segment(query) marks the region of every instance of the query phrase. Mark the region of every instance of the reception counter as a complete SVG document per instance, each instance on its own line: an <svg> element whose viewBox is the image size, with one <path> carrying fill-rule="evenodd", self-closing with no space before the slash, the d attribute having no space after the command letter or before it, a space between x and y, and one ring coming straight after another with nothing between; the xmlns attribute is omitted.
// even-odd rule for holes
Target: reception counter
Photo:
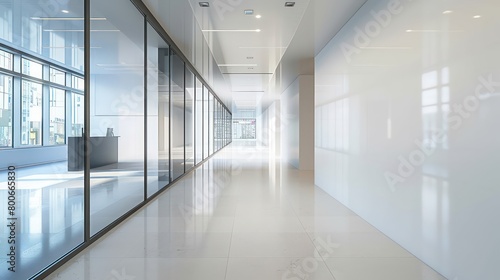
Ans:
<svg viewBox="0 0 500 280"><path fill-rule="evenodd" d="M112 136L110 137L90 137L90 169L95 168L119 162L118 161L118 136ZM83 137L68 137L68 171L80 171L84 169L84 141Z"/></svg>

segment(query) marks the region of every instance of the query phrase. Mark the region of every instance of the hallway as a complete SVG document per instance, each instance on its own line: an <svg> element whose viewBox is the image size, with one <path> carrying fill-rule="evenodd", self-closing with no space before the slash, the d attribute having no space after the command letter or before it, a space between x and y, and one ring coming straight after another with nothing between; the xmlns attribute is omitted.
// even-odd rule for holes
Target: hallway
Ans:
<svg viewBox="0 0 500 280"><path fill-rule="evenodd" d="M234 142L195 171L188 174L157 198L55 272L47 279L104 279L108 280L141 279L201 279L254 280L283 279L388 280L445 279L316 186L314 186L313 171L301 171L289 166L283 166L264 148L244 146Z"/></svg>

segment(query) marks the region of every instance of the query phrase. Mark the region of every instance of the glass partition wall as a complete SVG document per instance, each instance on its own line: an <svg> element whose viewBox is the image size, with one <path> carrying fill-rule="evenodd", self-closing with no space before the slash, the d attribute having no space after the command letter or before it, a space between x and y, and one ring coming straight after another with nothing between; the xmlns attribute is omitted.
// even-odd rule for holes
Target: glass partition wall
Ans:
<svg viewBox="0 0 500 280"><path fill-rule="evenodd" d="M231 113L201 76L170 41L164 30L158 24L148 21L150 14L137 0L125 1L72 0L59 2L57 9L47 9L43 1L25 0L7 0L0 3L0 191L0 216L16 220L14 232L9 228L6 219L0 220L0 240L7 240L12 235L16 242L13 249L5 242L0 242L0 279L42 279L53 269L90 244L128 215L230 142ZM84 5L89 6L89 29L85 27Z"/></svg>
<svg viewBox="0 0 500 280"><path fill-rule="evenodd" d="M84 242L84 170L68 171L67 165L68 161L67 142L72 133L71 127L81 120L72 117L73 113L77 114L76 106L83 110L85 105L76 101L72 96L83 96L83 90L75 81L83 78L84 39L83 24L84 0L64 1L57 10L49 9L44 1L26 0L0 0L0 227L0 279L27 279L33 276ZM69 20L59 20L65 16ZM67 10L68 15L60 11Z"/></svg>

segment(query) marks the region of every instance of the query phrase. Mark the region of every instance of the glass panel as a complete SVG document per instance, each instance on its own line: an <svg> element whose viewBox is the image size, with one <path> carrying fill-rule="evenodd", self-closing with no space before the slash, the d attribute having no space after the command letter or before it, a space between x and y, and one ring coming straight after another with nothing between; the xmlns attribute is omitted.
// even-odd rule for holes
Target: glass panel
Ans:
<svg viewBox="0 0 500 280"><path fill-rule="evenodd" d="M50 68L50 81L61 85L65 85L66 83L66 73L62 71L52 68Z"/></svg>
<svg viewBox="0 0 500 280"><path fill-rule="evenodd" d="M107 21L91 21L91 29L98 32L91 32L91 74L90 105L92 109L90 116L90 144L91 150L90 159L91 215L90 219L91 235L95 234L143 201L144 197L144 38L144 18L130 1L112 0L107 1L91 0L91 18L107 18Z"/></svg>
<svg viewBox="0 0 500 280"><path fill-rule="evenodd" d="M185 170L188 170L194 166L194 142L195 122L194 109L195 87L195 79L194 75L190 70L186 68L185 85L185 148L186 153L185 166Z"/></svg>
<svg viewBox="0 0 500 280"><path fill-rule="evenodd" d="M219 100L215 100L215 108L214 127L214 137L215 135L214 142L214 151L217 152L220 148L221 129L220 110L220 105L218 101Z"/></svg>
<svg viewBox="0 0 500 280"><path fill-rule="evenodd" d="M214 152L214 111L215 107L213 94L214 93L210 92L209 97L209 155L212 155Z"/></svg>
<svg viewBox="0 0 500 280"><path fill-rule="evenodd" d="M22 85L22 106L21 125L22 123L21 132L21 145L31 145L33 146L42 144L42 86L41 84L23 80Z"/></svg>
<svg viewBox="0 0 500 280"><path fill-rule="evenodd" d="M80 94L74 93L72 93L71 114L71 136L82 136L83 134L84 122L84 96Z"/></svg>
<svg viewBox="0 0 500 280"><path fill-rule="evenodd" d="M12 90L12 77L0 74L0 148L12 147L12 97L13 99Z"/></svg>
<svg viewBox="0 0 500 280"><path fill-rule="evenodd" d="M203 88L202 84L198 78L196 78L196 100L195 107L196 125L195 123L196 131L195 137L196 143L195 147L196 155L196 164L202 161L203 157Z"/></svg>
<svg viewBox="0 0 500 280"><path fill-rule="evenodd" d="M26 59L22 58L22 73L36 78L42 79L43 75L43 68L42 64Z"/></svg>
<svg viewBox="0 0 500 280"><path fill-rule="evenodd" d="M0 2L0 40L20 52L14 55L0 50L0 68L19 72L16 77L0 78L1 113L0 122L0 146L7 142L13 149L2 153L0 163L0 186L7 186L8 166L14 169L17 188L15 196L17 208L14 214L17 219L16 244L16 273L9 272L5 256L0 258L0 279L30 279L36 274L84 242L83 225L83 187L83 170L68 170L69 163L83 161L82 153L78 149L68 150L64 144L66 135L70 135L70 125L66 126L64 123L73 105L71 98L66 99L66 92L38 83L34 79L45 79L64 86L64 75L59 75L60 72L83 71L83 48L78 49L80 62L77 69L69 69L73 60L73 46L83 47L84 32L64 32L84 21L65 21L53 20L57 17L68 17L83 18L83 0L59 1L30 1L9 0ZM8 200L7 188L0 187L0 228L7 229L6 219L7 213L3 206ZM57 33L61 38L50 37L49 29L63 29ZM63 62L50 72L49 67L53 59ZM0 252L7 254L6 242L0 242ZM15 114L8 118L4 109L9 107ZM5 103L5 91L11 92L10 100ZM79 156L68 161L69 151ZM68 15L62 13L63 8L72 13ZM0 237L7 231L0 230ZM40 146L49 144L55 146L47 147ZM83 99L80 107L83 113ZM25 58L18 58L25 54Z"/></svg>
<svg viewBox="0 0 500 280"><path fill-rule="evenodd" d="M49 145L61 145L65 144L65 91L60 89L52 88L50 90L50 101L49 99L50 107L50 132Z"/></svg>
<svg viewBox="0 0 500 280"><path fill-rule="evenodd" d="M12 70L13 62L13 55L10 53L0 50L0 68L3 68L8 70ZM1 7L1 3L0 5ZM0 21L1 23L1 19ZM0 28L1 30L1 26Z"/></svg>
<svg viewBox="0 0 500 280"><path fill-rule="evenodd" d="M72 87L75 89L79 90L84 91L85 86L84 85L84 79L77 76L72 76Z"/></svg>
<svg viewBox="0 0 500 280"><path fill-rule="evenodd" d="M148 126L148 162L147 166L148 178L148 196L150 196L163 187L169 184L170 180L170 169L169 158L170 139L169 108L170 96L169 87L170 81L169 74L169 46L149 24L148 27L148 81L148 100L147 98L148 116L147 120Z"/></svg>
<svg viewBox="0 0 500 280"><path fill-rule="evenodd" d="M203 87L203 115L204 113L203 122L203 158L206 159L209 155L209 103L208 98L209 94L208 90L204 85Z"/></svg>
<svg viewBox="0 0 500 280"><path fill-rule="evenodd" d="M178 55L172 52L171 59L171 105L171 126L172 124L171 151L172 169L173 175L172 180L176 179L184 173L184 152L185 154L184 145L184 124L185 126L184 117L184 78L185 72L184 67L184 63Z"/></svg>
<svg viewBox="0 0 500 280"><path fill-rule="evenodd" d="M13 8L12 10L13 3L11 3L15 0L12 0L8 1L0 1L0 39L2 39L9 42L12 42L12 30L14 26L13 23Z"/></svg>

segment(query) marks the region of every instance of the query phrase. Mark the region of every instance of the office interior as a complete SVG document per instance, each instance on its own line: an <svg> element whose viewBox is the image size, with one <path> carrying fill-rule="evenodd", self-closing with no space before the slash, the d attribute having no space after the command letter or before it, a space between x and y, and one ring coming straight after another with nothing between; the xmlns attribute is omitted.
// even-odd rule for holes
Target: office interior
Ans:
<svg viewBox="0 0 500 280"><path fill-rule="evenodd" d="M159 212L178 199L191 214L204 220L202 228L185 226L185 250L207 246L221 210L232 219L223 234L223 253L186 255L160 252L159 257L180 262L186 280L202 276L185 274L199 264L207 279L242 279L245 262L263 274L262 279L290 279L307 276L311 279L498 279L500 223L494 218L498 208L499 157L497 125L500 72L497 50L499 21L494 13L500 5L492 0L467 1L395 0L271 1L85 0L0 0L0 279L69 279L75 269L85 279L115 279L123 267L134 267L133 257L144 261L143 272L135 271L134 277L154 279L179 268L156 261L155 248L146 246L144 255L127 255L116 268L101 269L100 245L125 229L144 239L152 228L136 233L132 223L144 215L153 224L173 211ZM252 255L237 253L238 217L244 206L254 211L255 226L295 232L298 251L290 241L290 255L266 255L266 248ZM347 228L328 256L320 253L319 267L303 275L290 268L294 260L305 261L321 252L315 241L335 235L336 227ZM15 236L15 273L9 269L10 236ZM292 230L284 225L294 218L303 228ZM8 216L17 218L15 233L10 232ZM9 182L16 182L15 198L9 191ZM169 223L178 239L179 230ZM208 191L210 199L199 201ZM172 237L160 243L177 242ZM94 253L100 262L91 262Z"/></svg>

